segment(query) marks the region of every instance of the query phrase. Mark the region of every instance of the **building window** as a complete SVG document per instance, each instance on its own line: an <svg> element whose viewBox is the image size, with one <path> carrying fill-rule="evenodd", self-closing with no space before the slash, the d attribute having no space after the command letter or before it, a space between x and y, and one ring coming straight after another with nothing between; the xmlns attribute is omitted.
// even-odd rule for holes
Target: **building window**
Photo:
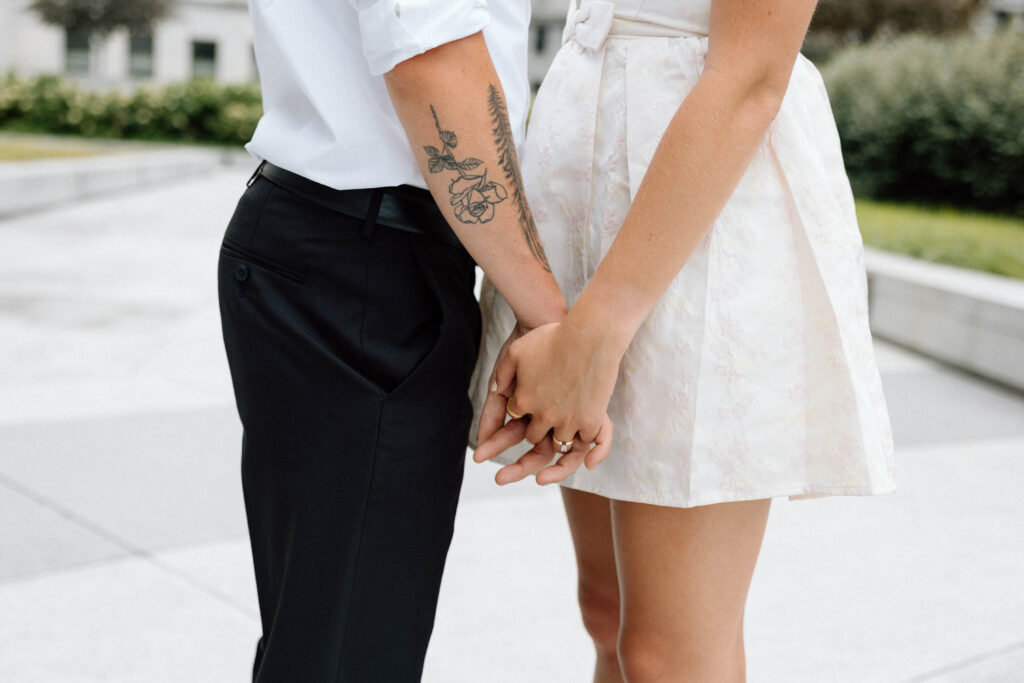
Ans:
<svg viewBox="0 0 1024 683"><path fill-rule="evenodd" d="M131 34L129 44L129 73L132 78L148 78L154 75L153 36L144 34Z"/></svg>
<svg viewBox="0 0 1024 683"><path fill-rule="evenodd" d="M534 40L534 49L536 53L543 54L545 50L547 41L547 36L546 25L540 24L535 26L534 31L535 31Z"/></svg>
<svg viewBox="0 0 1024 683"><path fill-rule="evenodd" d="M70 75L88 75L90 71L90 37L88 33L72 32L66 32L65 70Z"/></svg>
<svg viewBox="0 0 1024 683"><path fill-rule="evenodd" d="M216 77L216 57L217 47L215 43L203 41L192 41L192 74L193 78Z"/></svg>

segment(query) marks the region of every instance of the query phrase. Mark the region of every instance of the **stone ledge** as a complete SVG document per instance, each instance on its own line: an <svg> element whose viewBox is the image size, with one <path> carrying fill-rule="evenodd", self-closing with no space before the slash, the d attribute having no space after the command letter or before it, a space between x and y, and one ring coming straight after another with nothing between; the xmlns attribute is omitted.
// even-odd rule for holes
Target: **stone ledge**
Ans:
<svg viewBox="0 0 1024 683"><path fill-rule="evenodd" d="M254 169L256 161L246 153L232 150L186 148L177 150L121 153L95 157L0 163L0 219L23 213L46 209L95 196L138 188L176 178L187 179L199 174L211 172L223 166L251 162Z"/></svg>
<svg viewBox="0 0 1024 683"><path fill-rule="evenodd" d="M870 318L872 331L878 336L950 364L1024 391L1024 281L920 260L866 248L866 259L870 296Z"/></svg>

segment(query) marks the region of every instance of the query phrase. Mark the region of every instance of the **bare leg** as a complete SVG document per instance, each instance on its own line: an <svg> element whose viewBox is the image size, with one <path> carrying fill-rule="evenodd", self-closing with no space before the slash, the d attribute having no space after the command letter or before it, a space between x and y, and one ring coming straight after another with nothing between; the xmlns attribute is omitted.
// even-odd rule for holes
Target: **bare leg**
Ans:
<svg viewBox="0 0 1024 683"><path fill-rule="evenodd" d="M623 679L619 669L617 650L619 627L619 594L611 527L610 501L606 498L586 492L560 487L573 539L578 567L578 596L584 625L594 642L597 656L593 683L622 683Z"/></svg>
<svg viewBox="0 0 1024 683"><path fill-rule="evenodd" d="M680 508L611 501L612 525L622 604L619 652L621 670L628 683L689 682L741 683L746 680L743 635L744 607L767 522L771 498Z"/></svg>

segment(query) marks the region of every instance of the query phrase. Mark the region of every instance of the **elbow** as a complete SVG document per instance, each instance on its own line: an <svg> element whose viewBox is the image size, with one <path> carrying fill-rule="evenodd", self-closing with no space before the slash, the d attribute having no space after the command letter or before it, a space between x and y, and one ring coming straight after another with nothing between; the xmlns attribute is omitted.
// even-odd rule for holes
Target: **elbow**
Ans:
<svg viewBox="0 0 1024 683"><path fill-rule="evenodd" d="M769 120L774 120L781 108L786 92L788 84L788 73L787 78L781 83L775 79L767 79L749 88L746 98L748 105L755 111L764 116Z"/></svg>
<svg viewBox="0 0 1024 683"><path fill-rule="evenodd" d="M793 64L785 64L766 62L752 68L738 69L717 69L709 65L708 70L718 82L716 86L732 93L732 99L740 109L744 110L759 118L774 119L780 110L789 85Z"/></svg>
<svg viewBox="0 0 1024 683"><path fill-rule="evenodd" d="M768 62L736 79L742 92L742 97L748 108L773 120L780 110L789 84L793 65Z"/></svg>

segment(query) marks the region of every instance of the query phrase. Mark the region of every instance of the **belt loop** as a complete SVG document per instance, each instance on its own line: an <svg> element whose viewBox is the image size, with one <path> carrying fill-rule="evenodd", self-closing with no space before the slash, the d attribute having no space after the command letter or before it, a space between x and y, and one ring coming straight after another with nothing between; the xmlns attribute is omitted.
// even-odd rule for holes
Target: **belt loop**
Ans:
<svg viewBox="0 0 1024 683"><path fill-rule="evenodd" d="M361 235L365 239L369 239L372 237L384 193L384 188L376 188L372 193L364 224Z"/></svg>
<svg viewBox="0 0 1024 683"><path fill-rule="evenodd" d="M246 187L250 187L253 183L262 170L266 163L265 159L260 161L260 162L254 171L249 178L246 183Z"/></svg>

